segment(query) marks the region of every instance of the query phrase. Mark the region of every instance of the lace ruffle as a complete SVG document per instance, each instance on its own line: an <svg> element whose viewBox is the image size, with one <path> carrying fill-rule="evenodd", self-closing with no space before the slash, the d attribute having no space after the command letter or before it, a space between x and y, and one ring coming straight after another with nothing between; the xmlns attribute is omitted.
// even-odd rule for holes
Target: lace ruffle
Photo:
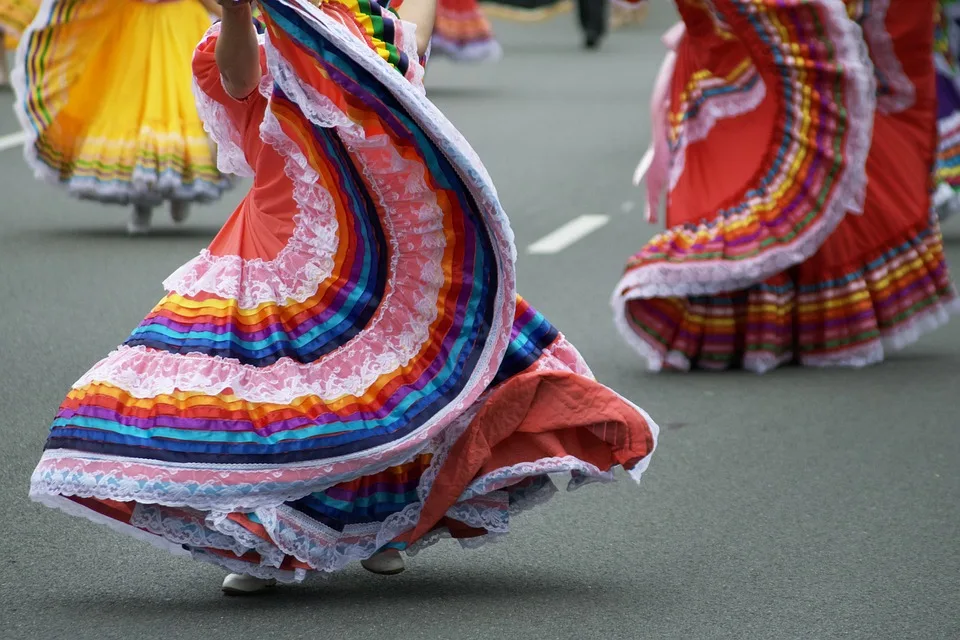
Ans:
<svg viewBox="0 0 960 640"><path fill-rule="evenodd" d="M892 39L886 25L887 15L891 0L873 0L869 4L869 8L863 20L863 31L875 69L878 85L877 108L880 112L890 114L904 111L912 107L916 99L916 88L906 74L896 53Z"/></svg>

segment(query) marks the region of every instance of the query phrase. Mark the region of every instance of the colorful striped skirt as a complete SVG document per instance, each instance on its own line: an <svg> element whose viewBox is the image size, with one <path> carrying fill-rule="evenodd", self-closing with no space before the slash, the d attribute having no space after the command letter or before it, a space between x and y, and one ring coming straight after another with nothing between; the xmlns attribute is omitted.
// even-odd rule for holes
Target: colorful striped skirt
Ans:
<svg viewBox="0 0 960 640"><path fill-rule="evenodd" d="M216 201L231 183L216 167L216 154L197 112L191 85L190 65L193 49L210 24L210 16L197 0L154 2L134 0L43 0L37 18L25 32L12 75L17 96L16 107L23 128L27 133L26 156L37 177L66 188L73 196L105 202L155 204L165 200Z"/></svg>
<svg viewBox="0 0 960 640"><path fill-rule="evenodd" d="M651 212L656 212L660 195L667 191L666 228L631 258L612 298L616 322L623 336L654 370L740 367L763 372L784 363L860 366L880 361L888 350L900 347L942 323L958 304L945 261L941 234L931 206L937 150L936 78L932 60L934 0L895 0L885 3L842 3L831 0L717 0L709 6L690 0L676 1L687 31L677 38L658 86L660 101L654 105L656 142L647 178Z"/></svg>
<svg viewBox="0 0 960 640"><path fill-rule="evenodd" d="M639 479L654 449L658 427L642 410L596 381L575 349L544 317L516 294L512 232L488 175L467 142L424 95L413 29L375 1L331 0L318 9L301 0L262 0L261 72L260 89L241 102L225 94L214 53L220 25L213 26L196 50L193 63L199 108L217 143L221 166L253 179L252 189L208 249L166 279L167 294L122 345L79 379L60 408L30 485L32 498L234 572L294 581L313 571L333 572L387 547L415 552L447 536L473 547L508 533L514 513L543 503L556 491L550 474L566 473L569 488L613 480L617 467Z"/></svg>

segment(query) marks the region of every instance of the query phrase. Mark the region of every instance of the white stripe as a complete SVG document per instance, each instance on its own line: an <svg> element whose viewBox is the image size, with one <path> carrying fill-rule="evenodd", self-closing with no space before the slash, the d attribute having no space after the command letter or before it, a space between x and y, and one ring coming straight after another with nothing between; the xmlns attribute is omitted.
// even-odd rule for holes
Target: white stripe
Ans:
<svg viewBox="0 0 960 640"><path fill-rule="evenodd" d="M609 222L609 216L601 215L582 215L569 222L531 245L528 250L530 254L554 254L562 251Z"/></svg>
<svg viewBox="0 0 960 640"><path fill-rule="evenodd" d="M654 154L654 150L650 146L638 164L633 175L633 184L639 186L643 180L646 174L652 165Z"/></svg>
<svg viewBox="0 0 960 640"><path fill-rule="evenodd" d="M26 142L27 136L25 132L20 132L3 136L0 136L0 151L16 147L21 146Z"/></svg>

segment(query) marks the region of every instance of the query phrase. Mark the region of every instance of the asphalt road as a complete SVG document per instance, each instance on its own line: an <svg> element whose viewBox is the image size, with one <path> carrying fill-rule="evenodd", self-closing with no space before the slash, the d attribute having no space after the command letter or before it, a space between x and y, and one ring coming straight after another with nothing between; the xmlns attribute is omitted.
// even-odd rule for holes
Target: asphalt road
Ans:
<svg viewBox="0 0 960 640"><path fill-rule="evenodd" d="M358 568L251 600L223 598L217 569L170 556L92 524L31 504L25 493L53 413L72 382L123 338L161 296L160 280L203 247L241 196L238 190L216 205L199 209L182 230L162 218L152 237L129 239L124 232L126 210L78 202L33 179L15 148L0 155L0 639L172 640L258 638L517 640L780 638L960 639L960 433L957 416L960 351L960 320L874 368L862 371L785 369L760 377L748 373L648 375L612 330L607 300L624 262L654 231L639 216L641 193L630 185L630 174L649 138L646 103L662 52L657 38L672 19L661 3L644 30L615 34L598 53L584 53L569 15L541 25L497 25L507 56L498 65L473 67L435 62L427 80L432 97L475 145L497 183L517 234L521 292L577 344L600 378L647 409L663 427L659 449L641 488L628 481L559 496L545 508L519 517L507 542L471 552L443 543L412 559L404 576L374 577ZM608 215L609 223L556 255L528 255L527 246L584 213ZM0 93L0 136L18 131L8 95ZM950 256L960 264L960 219L947 227Z"/></svg>

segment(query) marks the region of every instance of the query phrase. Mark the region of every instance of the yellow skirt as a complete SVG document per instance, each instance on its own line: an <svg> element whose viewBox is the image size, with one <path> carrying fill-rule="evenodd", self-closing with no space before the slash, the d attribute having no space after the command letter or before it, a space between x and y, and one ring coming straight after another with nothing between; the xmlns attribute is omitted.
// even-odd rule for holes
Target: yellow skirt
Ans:
<svg viewBox="0 0 960 640"><path fill-rule="evenodd" d="M191 62L194 48L210 25L210 18L198 0L177 0L153 3L136 0L43 0L36 20L25 30L14 68L13 82L17 95L16 109L29 138L25 155L38 176L65 186L75 196L107 202L156 204L164 200L207 201L218 198L230 182L217 170L215 152L205 133L193 99Z"/></svg>
<svg viewBox="0 0 960 640"><path fill-rule="evenodd" d="M37 12L39 5L39 0L0 0L0 28L4 33L6 40L5 45L9 46L16 43L16 39L28 26Z"/></svg>

